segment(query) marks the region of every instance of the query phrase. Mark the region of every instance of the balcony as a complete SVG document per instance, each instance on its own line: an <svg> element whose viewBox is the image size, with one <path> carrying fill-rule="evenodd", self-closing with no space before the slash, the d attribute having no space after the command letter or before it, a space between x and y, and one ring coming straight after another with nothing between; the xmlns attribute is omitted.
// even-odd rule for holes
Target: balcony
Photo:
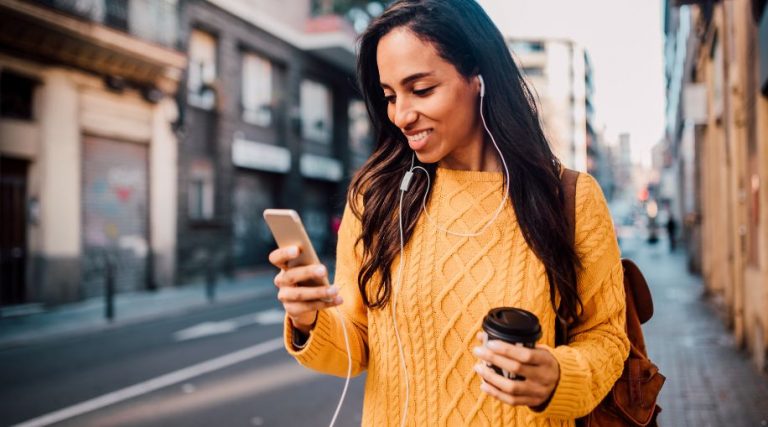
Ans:
<svg viewBox="0 0 768 427"><path fill-rule="evenodd" d="M148 41L172 48L176 47L177 41L177 19L176 0L27 0L28 3L38 4L69 15L125 32Z"/></svg>
<svg viewBox="0 0 768 427"><path fill-rule="evenodd" d="M0 0L0 46L3 50L38 61L72 66L93 73L118 77L147 86L155 86L166 92L174 92L186 63L186 57L175 49L177 37L177 17L176 0Z"/></svg>

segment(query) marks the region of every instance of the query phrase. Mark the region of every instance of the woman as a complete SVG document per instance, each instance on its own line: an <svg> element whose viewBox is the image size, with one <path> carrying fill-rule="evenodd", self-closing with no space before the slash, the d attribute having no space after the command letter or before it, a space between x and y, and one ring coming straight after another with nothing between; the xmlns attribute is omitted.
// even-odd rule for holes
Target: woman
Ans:
<svg viewBox="0 0 768 427"><path fill-rule="evenodd" d="M391 5L361 36L357 73L378 143L374 153L353 179L339 234L335 283L332 287L318 286L328 271L320 265L286 269L286 262L298 254L297 248L275 250L269 260L282 269L274 280L286 312L285 336L287 349L303 366L342 377L348 372L343 324L348 332L353 374L367 371L363 425L565 425L595 408L621 373L629 346L624 330L624 298L619 253L606 202L595 180L582 174L576 190L575 244L566 225L560 179L561 168L543 134L534 102L497 28L474 0L400 0ZM482 317L493 307L512 306L534 312L542 324L543 336L534 350L494 341L486 347L479 345ZM569 326L568 344L554 348L557 308ZM526 379L522 381L508 380L486 366L486 361ZM406 171L416 172L407 191L399 191Z"/></svg>

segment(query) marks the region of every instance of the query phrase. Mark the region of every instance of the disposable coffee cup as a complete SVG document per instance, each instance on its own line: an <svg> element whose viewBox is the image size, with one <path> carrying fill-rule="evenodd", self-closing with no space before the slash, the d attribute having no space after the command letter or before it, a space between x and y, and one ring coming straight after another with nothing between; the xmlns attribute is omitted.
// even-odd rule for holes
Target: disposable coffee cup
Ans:
<svg viewBox="0 0 768 427"><path fill-rule="evenodd" d="M483 320L482 327L487 336L487 338L484 344L491 340L499 340L510 344L522 346L528 348L534 348L536 343L541 338L541 327L537 316L530 312L522 309L511 307L501 307L490 310ZM516 376L492 364L488 364L496 373L510 379L517 380L524 380L525 378L521 376Z"/></svg>

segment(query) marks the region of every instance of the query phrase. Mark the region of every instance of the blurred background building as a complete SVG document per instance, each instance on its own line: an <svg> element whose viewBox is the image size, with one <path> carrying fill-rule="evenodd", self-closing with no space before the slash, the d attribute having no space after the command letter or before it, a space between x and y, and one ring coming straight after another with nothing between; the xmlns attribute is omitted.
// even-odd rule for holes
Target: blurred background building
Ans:
<svg viewBox="0 0 768 427"><path fill-rule="evenodd" d="M766 353L768 343L768 185L768 72L768 17L765 0L697 1L691 0L666 0L665 7L667 102L667 135L658 155L658 198L674 217L683 220L683 237L688 250L689 267L703 276L708 294L721 310L725 322L733 330L737 345L748 348L758 369L766 369Z"/></svg>
<svg viewBox="0 0 768 427"><path fill-rule="evenodd" d="M177 138L171 127L177 118L177 107L173 98L186 65L186 56L177 50L177 6L174 0L153 1L147 0L1 0L0 5L0 227L0 305L30 302L66 302L100 294L103 290L105 261L109 256L121 270L116 285L119 290L145 289L173 284L175 271Z"/></svg>
<svg viewBox="0 0 768 427"><path fill-rule="evenodd" d="M595 117L593 69L587 51L580 45L570 40L552 39L521 39L509 38L508 44L537 101L544 129L554 152L567 167L582 171L588 172L597 178L607 195L613 192L612 167L608 148L604 143L598 131Z"/></svg>
<svg viewBox="0 0 768 427"><path fill-rule="evenodd" d="M330 254L335 246L333 223L341 215L348 177L367 155L369 144L366 111L356 92L354 42L356 34L348 22L334 14L313 15L309 0L211 0L207 1L183 1L181 9L181 35L189 60L185 88L180 94L182 139L179 159L178 268L180 280L190 280L214 262L216 268L230 273L264 265L274 242L262 219L263 209L278 207L294 208L300 212L315 247L323 254Z"/></svg>
<svg viewBox="0 0 768 427"><path fill-rule="evenodd" d="M0 216L0 306L34 303L61 303L104 294L108 264L114 267L117 292L152 289L195 281L205 270L230 274L264 265L273 243L260 214L268 206L299 209L316 249L328 255L335 245L335 232L350 174L368 157L370 141L366 111L356 92L354 42L356 34L349 22L332 13L327 1L291 0L0 0Z"/></svg>

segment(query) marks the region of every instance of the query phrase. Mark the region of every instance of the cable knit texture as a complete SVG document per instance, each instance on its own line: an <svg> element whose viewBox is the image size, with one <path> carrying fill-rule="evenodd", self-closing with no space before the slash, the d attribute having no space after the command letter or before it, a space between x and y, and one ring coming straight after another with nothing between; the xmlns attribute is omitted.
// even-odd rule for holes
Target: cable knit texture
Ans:
<svg viewBox="0 0 768 427"><path fill-rule="evenodd" d="M497 220L478 237L459 237L440 231L423 213L405 250L403 280L396 292L396 319L406 360L410 390L407 424L415 426L510 426L571 426L576 418L589 412L602 400L621 373L629 345L626 335L622 268L611 218L600 187L590 175L580 174L576 196L576 248L583 265L578 276L579 293L585 306L581 324L569 330L569 345L554 348L555 314L551 306L544 267L522 238L512 206L506 206ZM288 318L285 323L285 347L302 365L321 372L344 377L347 371L347 357L341 325L344 321L349 331L354 375L367 371L362 424L366 426L400 425L406 390L393 324L391 305L383 310L368 310L361 301L357 285L362 249L354 246L361 225L347 206L339 233L335 281L345 302L339 310L321 310L305 347L297 352L291 345L292 329ZM519 307L535 313L542 323L543 335L539 342L558 359L562 376L549 404L541 413L524 406L511 407L481 392L479 376L471 369L478 359L471 354L483 317L491 308L503 306ZM438 169L427 210L439 227L456 232L476 232L491 218L502 199L503 179L500 173ZM392 270L395 278L399 262L396 258Z"/></svg>

